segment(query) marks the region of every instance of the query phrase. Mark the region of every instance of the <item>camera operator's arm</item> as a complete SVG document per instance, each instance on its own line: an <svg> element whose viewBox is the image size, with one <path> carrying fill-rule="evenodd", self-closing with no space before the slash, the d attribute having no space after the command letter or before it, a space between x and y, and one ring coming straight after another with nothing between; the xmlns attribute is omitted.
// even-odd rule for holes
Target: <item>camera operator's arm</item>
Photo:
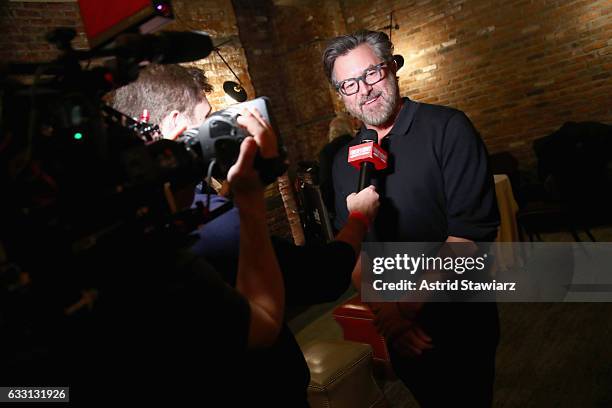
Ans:
<svg viewBox="0 0 612 408"><path fill-rule="evenodd" d="M267 229L263 189L253 165L258 143L262 152L272 137L276 143L274 136L258 134L259 140L247 137L241 144L239 157L228 173L228 180L234 194L234 201L240 213L240 243L237 288L248 300L251 308L251 315L249 331L249 347L270 346L276 339L282 325L284 306L284 291L283 280ZM257 125L252 123L254 116L246 117L247 127L251 134L257 133Z"/></svg>
<svg viewBox="0 0 612 408"><path fill-rule="evenodd" d="M278 240L274 242L277 255L282 267L281 271L284 278L287 302L304 305L334 300L348 288L350 272L361 247L361 243L369 225L373 222L379 207L378 195L373 186L347 197L347 204L351 214L345 226L336 237L335 241L322 246L310 245L300 247ZM238 117L238 123L249 131L257 141L263 158L270 158L278 155L278 145L274 131L268 123L256 109L242 111L242 116ZM326 283L322 288L321 281Z"/></svg>
<svg viewBox="0 0 612 408"><path fill-rule="evenodd" d="M345 225L337 235L335 240L345 242L352 246L357 257L361 250L361 243L369 226L374 220L378 211L379 205L379 196L374 186L372 185L356 193L350 194L346 199L349 212L349 216Z"/></svg>
<svg viewBox="0 0 612 408"><path fill-rule="evenodd" d="M284 278L286 297L286 303L291 306L302 306L334 301L346 291L350 284L350 277L361 247L361 243L369 225L373 221L378 209L378 195L372 186L348 197L348 205L353 214L333 241L326 243L308 243L302 247L274 236L273 241Z"/></svg>

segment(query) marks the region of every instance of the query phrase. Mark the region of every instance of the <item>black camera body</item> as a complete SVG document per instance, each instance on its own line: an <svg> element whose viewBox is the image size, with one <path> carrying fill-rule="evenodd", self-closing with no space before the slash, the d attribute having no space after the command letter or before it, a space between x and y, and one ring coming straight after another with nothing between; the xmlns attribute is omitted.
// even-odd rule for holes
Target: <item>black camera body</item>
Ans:
<svg viewBox="0 0 612 408"><path fill-rule="evenodd" d="M237 120L244 108L256 108L267 122L271 124L277 135L279 134L270 112L268 97L260 97L253 100L237 104L211 114L200 126L187 130L179 137L179 141L183 143L197 153L200 161L207 168L211 168L211 174L224 179L230 167L237 159L240 145L245 138L249 136L245 129L238 125ZM265 160L260 157L256 158L255 167L259 172L262 183L266 185L273 181L287 170L286 157L285 151L279 137L279 158Z"/></svg>

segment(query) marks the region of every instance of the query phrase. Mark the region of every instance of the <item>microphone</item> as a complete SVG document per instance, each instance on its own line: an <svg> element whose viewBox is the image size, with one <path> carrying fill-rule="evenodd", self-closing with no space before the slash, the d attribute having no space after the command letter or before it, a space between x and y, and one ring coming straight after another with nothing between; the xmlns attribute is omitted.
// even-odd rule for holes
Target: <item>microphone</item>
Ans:
<svg viewBox="0 0 612 408"><path fill-rule="evenodd" d="M156 34L124 34L119 36L116 40L116 47L104 53L126 57L133 57L140 61L148 61L163 64L171 64L195 61L206 57L214 50L211 38L207 34L197 31L173 32L169 31Z"/></svg>
<svg viewBox="0 0 612 408"><path fill-rule="evenodd" d="M369 186L372 173L376 170L381 170L387 167L388 154L377 144L378 138L377 131L370 129L366 129L361 136L360 144L350 147L348 154L348 163L352 165L356 168L360 169L359 179L357 191L360 191Z"/></svg>

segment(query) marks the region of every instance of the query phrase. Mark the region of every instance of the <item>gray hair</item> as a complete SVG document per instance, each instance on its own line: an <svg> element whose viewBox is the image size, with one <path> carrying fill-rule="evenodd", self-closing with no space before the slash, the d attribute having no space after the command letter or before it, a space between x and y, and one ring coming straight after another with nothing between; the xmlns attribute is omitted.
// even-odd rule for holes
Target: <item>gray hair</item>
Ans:
<svg viewBox="0 0 612 408"><path fill-rule="evenodd" d="M331 84L336 84L333 75L333 69L335 61L338 57L345 55L350 51L362 44L368 44L375 54L383 61L389 62L393 60L393 45L385 32L380 32L365 30L360 30L352 34L340 36L333 38L328 44L323 54L323 63L326 75Z"/></svg>

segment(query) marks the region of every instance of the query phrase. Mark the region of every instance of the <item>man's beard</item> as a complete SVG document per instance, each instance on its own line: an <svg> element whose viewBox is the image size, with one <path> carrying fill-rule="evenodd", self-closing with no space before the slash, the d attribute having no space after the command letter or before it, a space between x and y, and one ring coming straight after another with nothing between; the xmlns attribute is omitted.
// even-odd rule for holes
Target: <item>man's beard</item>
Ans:
<svg viewBox="0 0 612 408"><path fill-rule="evenodd" d="M354 104L346 104L346 107L350 114L361 120L365 124L373 126L378 126L386 124L394 113L399 99L398 86L396 81L390 77L389 85L383 89L373 89L370 94L361 98ZM380 103L375 110L369 110L367 105L363 105L367 101L373 99L380 96Z"/></svg>

